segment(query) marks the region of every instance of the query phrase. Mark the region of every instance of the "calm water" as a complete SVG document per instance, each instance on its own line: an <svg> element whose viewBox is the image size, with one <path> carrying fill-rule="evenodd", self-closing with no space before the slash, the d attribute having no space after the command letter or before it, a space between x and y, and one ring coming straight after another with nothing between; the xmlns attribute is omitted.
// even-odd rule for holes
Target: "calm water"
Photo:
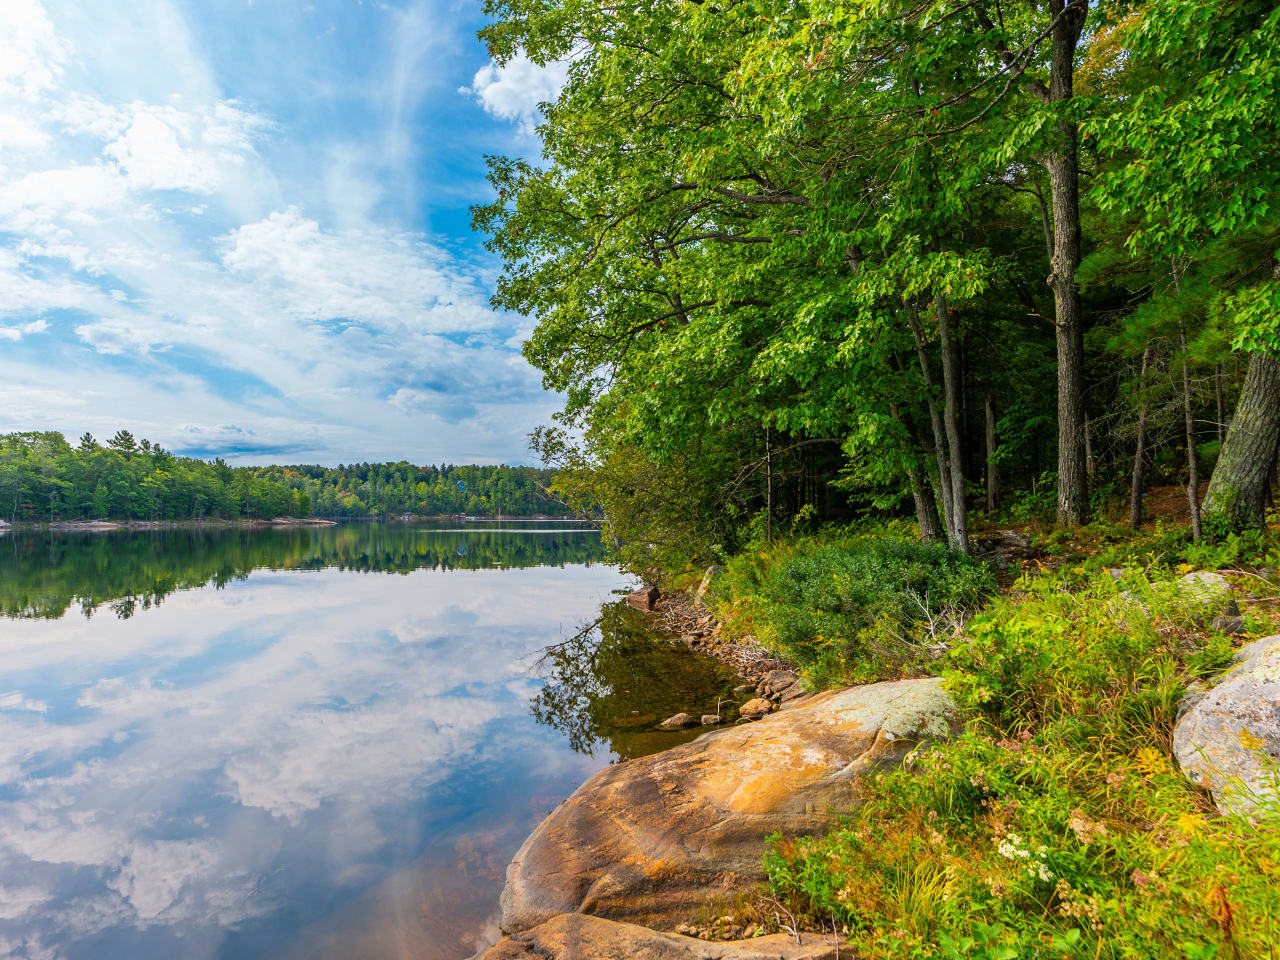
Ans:
<svg viewBox="0 0 1280 960"><path fill-rule="evenodd" d="M619 758L664 748L692 735L655 733L652 724L675 711L710 712L736 681L719 667L645 634L642 616L612 602L627 581L601 560L597 533L538 523L522 530L361 524L330 528L258 531L8 535L0 537L0 958L464 958L488 941L506 863L532 826L596 769Z"/></svg>

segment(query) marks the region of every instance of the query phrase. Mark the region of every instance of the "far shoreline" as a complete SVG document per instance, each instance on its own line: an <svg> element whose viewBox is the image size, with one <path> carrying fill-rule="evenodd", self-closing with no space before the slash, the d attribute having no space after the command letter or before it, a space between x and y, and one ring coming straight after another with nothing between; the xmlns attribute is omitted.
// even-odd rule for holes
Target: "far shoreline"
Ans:
<svg viewBox="0 0 1280 960"><path fill-rule="evenodd" d="M83 533L185 529L278 529L337 526L344 522L394 522L407 523L434 520L451 520L463 522L559 522L600 523L592 518L540 515L529 516L438 514L432 515L398 515L331 518L312 517L244 518L213 518L193 520L110 520L11 521L0 519L0 533L11 530Z"/></svg>

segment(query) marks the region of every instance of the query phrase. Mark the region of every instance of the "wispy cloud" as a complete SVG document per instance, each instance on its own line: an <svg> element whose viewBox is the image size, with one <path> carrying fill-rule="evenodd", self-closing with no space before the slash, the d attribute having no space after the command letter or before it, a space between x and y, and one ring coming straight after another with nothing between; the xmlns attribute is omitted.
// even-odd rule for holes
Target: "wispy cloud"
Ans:
<svg viewBox="0 0 1280 960"><path fill-rule="evenodd" d="M15 402L0 411L0 429L43 427L107 431L126 423L173 447L231 424L253 432L253 443L189 442L189 450L223 450L238 458L522 460L525 434L555 406L518 354L517 319L497 314L486 304L493 266L462 226L452 238L433 224L452 223L461 187L474 191L483 149L516 138L564 78L530 66L484 67L469 23L425 0L400 7L363 6L338 30L328 29L353 9L335 3L301 7L279 21L251 6L192 24L170 0L83 6L57 0L13 0L0 6L0 339L13 347L0 360L0 382ZM212 53L246 28L232 16L255 19L256 33L294 29L281 48L306 40L326 54L303 67L297 60L223 63ZM477 147L459 162L440 151L444 136ZM382 56L341 59L337 39ZM427 194L441 197L443 218L416 200ZM291 98L293 77L275 70L298 70L307 87ZM314 21L309 36L295 33L304 16ZM40 391L56 393L59 404L40 404ZM368 61L366 74L351 75L353 63ZM458 77L475 77L460 93ZM334 60L331 74L314 65Z"/></svg>

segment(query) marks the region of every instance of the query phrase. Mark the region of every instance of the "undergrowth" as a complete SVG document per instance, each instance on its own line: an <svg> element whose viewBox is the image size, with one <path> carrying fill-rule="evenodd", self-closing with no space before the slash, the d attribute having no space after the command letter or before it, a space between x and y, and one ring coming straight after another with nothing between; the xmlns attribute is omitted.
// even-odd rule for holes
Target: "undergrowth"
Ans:
<svg viewBox="0 0 1280 960"><path fill-rule="evenodd" d="M1228 637L1197 627L1204 614L1149 583L1143 570L1131 566L1121 582L1081 567L1025 578L972 621L941 663L941 673L969 723L960 738L923 750L909 765L865 785L869 798L834 832L822 838L773 838L766 865L774 896L814 926L840 924L864 960L909 958L1183 960L1276 960L1280 942L1280 805L1270 801L1257 810L1254 821L1218 813L1207 794L1176 770L1170 743L1179 701L1188 684L1213 677L1228 666L1233 649Z"/></svg>
<svg viewBox="0 0 1280 960"><path fill-rule="evenodd" d="M937 545L923 544L899 528L868 529L841 528L758 547L730 560L726 572L715 581L713 603L730 636L751 635L782 658L801 667L813 685L872 681L911 673L936 657L951 626L995 589L995 580L987 566Z"/></svg>

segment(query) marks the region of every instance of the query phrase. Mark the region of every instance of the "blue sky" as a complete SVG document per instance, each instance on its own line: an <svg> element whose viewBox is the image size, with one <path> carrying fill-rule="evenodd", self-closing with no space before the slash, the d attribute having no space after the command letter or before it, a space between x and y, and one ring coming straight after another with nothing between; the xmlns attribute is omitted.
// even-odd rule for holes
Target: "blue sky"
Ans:
<svg viewBox="0 0 1280 960"><path fill-rule="evenodd" d="M519 61L498 69L474 35L484 19L478 2L327 0L5 0L0 5L0 431L41 428L108 436L122 425L173 450L241 462L345 462L404 458L417 462L529 462L525 436L558 406L518 353L529 321L493 312L486 304L498 266L470 231L467 207L486 198L484 154L536 154L535 109L557 91L564 71Z"/></svg>

